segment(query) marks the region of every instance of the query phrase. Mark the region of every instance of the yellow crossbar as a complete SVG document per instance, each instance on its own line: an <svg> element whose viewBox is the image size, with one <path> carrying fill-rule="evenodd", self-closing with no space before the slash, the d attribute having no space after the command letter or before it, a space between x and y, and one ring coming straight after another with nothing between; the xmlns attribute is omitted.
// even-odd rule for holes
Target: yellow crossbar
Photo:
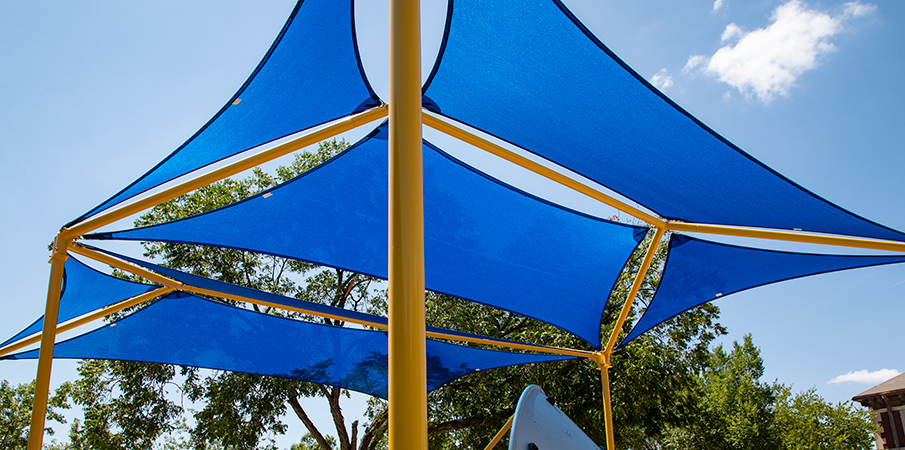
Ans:
<svg viewBox="0 0 905 450"><path fill-rule="evenodd" d="M422 119L424 124L506 160L517 165L610 206L648 223L661 228L665 226L665 221L606 194L598 190L555 171L543 165L482 138L450 122L439 119L429 114L423 114Z"/></svg>
<svg viewBox="0 0 905 450"><path fill-rule="evenodd" d="M732 226L671 221L665 226L668 231L693 232L727 236L744 237L814 244L841 246L866 249L905 252L905 242L891 241L847 236L829 235L805 232Z"/></svg>
<svg viewBox="0 0 905 450"><path fill-rule="evenodd" d="M366 111L344 118L312 132L252 155L246 157L153 194L101 213L60 232L61 236L71 239L93 231L99 228L192 191L298 150L375 120L385 117L388 111L384 104Z"/></svg>
<svg viewBox="0 0 905 450"><path fill-rule="evenodd" d="M320 317L343 321L377 329L388 330L387 324L369 321L337 314L332 314L279 304L213 290L195 287L153 272L123 260L76 243L70 248L73 252L164 285L172 289L204 295L228 299ZM596 360L597 353L584 350L530 344L478 336L466 336L436 331L427 331L426 335L431 338L442 339L530 351L540 353L579 357Z"/></svg>
<svg viewBox="0 0 905 450"><path fill-rule="evenodd" d="M117 303L107 306L89 314L84 315L65 322L56 327L56 331L57 335L70 330L130 307L166 294L175 290L169 287L161 287L154 290L138 295ZM41 333L35 333L35 334L15 342L11 343L0 349L0 356L6 355L13 352L38 342L41 340Z"/></svg>

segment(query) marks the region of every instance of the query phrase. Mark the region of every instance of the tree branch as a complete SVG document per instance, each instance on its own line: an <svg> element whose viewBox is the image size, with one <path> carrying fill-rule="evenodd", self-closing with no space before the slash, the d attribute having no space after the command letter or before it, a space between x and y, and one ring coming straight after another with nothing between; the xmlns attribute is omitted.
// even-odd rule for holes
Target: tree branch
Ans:
<svg viewBox="0 0 905 450"><path fill-rule="evenodd" d="M333 386L328 397L331 413L337 433L338 440L340 441L340 450L353 450L349 436L345 427L345 420L342 413L339 400L340 398L341 389Z"/></svg>
<svg viewBox="0 0 905 450"><path fill-rule="evenodd" d="M388 410L384 409L368 426L363 434L359 450L375 450L377 443L377 438L380 432L387 427L388 419Z"/></svg>
<svg viewBox="0 0 905 450"><path fill-rule="evenodd" d="M332 450L325 438L319 431L303 409L298 400L297 396L292 395L288 398L288 402L296 414L303 423L309 432L316 441L322 450Z"/></svg>
<svg viewBox="0 0 905 450"><path fill-rule="evenodd" d="M451 431L477 427L483 425L487 419L498 415L509 416L514 413L514 408L508 408L480 416L474 416L466 418L453 420L434 425L428 428L428 436Z"/></svg>

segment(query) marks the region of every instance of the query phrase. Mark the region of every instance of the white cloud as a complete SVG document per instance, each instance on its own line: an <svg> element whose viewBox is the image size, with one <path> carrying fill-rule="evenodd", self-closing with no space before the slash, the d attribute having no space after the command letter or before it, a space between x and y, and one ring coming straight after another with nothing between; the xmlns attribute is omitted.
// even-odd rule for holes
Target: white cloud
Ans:
<svg viewBox="0 0 905 450"><path fill-rule="evenodd" d="M723 8L724 4L724 0L715 0L713 6L713 12L718 11Z"/></svg>
<svg viewBox="0 0 905 450"><path fill-rule="evenodd" d="M701 65L707 62L708 58L703 55L693 55L689 57L689 58L685 66L682 70L683 73L687 73L692 71Z"/></svg>
<svg viewBox="0 0 905 450"><path fill-rule="evenodd" d="M666 68L661 68L650 80L650 82L661 91L664 92L670 87L674 84L674 83Z"/></svg>
<svg viewBox="0 0 905 450"><path fill-rule="evenodd" d="M840 375L828 381L829 384L833 384L849 382L874 385L879 384L901 374L895 369L882 369L872 372L865 370L853 371L843 375Z"/></svg>
<svg viewBox="0 0 905 450"><path fill-rule="evenodd" d="M743 30L734 23L730 23L725 29L721 36L721 41L725 42L726 41L730 40L735 37L740 36L744 36L745 34Z"/></svg>
<svg viewBox="0 0 905 450"><path fill-rule="evenodd" d="M708 58L698 55L690 57L683 71L688 72L701 65L704 73L730 85L747 98L755 97L768 104L777 96L786 96L801 75L816 68L820 57L837 50L830 39L843 30L842 23L848 18L861 16L875 10L876 6L853 2L847 3L842 14L836 17L810 8L799 0L791 0L773 10L770 26L746 32L734 23L728 24L721 36L723 42L737 38L735 45L725 45Z"/></svg>
<svg viewBox="0 0 905 450"><path fill-rule="evenodd" d="M845 4L844 17L848 18L851 17L860 17L870 13L876 10L878 6L871 4L862 4L858 2L849 2Z"/></svg>

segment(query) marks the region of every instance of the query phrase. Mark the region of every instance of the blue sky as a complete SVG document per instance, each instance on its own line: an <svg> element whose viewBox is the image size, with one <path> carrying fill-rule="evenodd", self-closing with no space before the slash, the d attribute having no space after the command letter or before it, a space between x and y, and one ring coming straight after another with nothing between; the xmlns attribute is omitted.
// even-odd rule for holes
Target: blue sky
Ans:
<svg viewBox="0 0 905 450"><path fill-rule="evenodd" d="M290 0L263 2L120 2L116 1L38 2L0 2L0 88L4 105L0 112L0 186L5 194L2 199L0 281L5 288L0 300L6 315L0 323L0 336L11 336L42 314L49 266L47 247L59 227L101 202L153 166L195 132L231 97L264 54L294 5ZM869 2L735 0L620 2L605 0L572 0L565 3L615 53L693 115L750 154L811 191L862 216L905 231L903 168L905 164L905 29L905 2L890 0ZM766 361L766 380L778 379L801 390L814 386L827 400L843 401L904 368L896 325L905 315L905 266L886 266L818 276L752 290L720 299L722 322L730 330L726 343L751 332ZM385 1L363 1L359 33L364 62L375 89L386 99L385 51L386 25ZM440 38L445 1L424 1L425 76ZM34 377L33 362L6 362L0 365L1 377L22 383ZM54 384L72 375L74 363L56 364ZM578 198L565 198L572 206L601 214L610 214ZM828 382L849 372L856 381ZM815 250L808 246L771 245L778 248Z"/></svg>

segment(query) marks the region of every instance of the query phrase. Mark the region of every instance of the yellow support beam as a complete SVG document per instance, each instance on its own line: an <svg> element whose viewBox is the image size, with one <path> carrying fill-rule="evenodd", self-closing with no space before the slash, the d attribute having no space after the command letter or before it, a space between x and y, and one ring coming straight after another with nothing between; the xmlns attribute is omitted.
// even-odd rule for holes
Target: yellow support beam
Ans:
<svg viewBox="0 0 905 450"><path fill-rule="evenodd" d="M607 345L601 353L602 359L598 361L601 376L605 425L606 430L607 450L615 450L614 435L614 429L609 379L610 357L617 342L618 337L630 311L638 292L641 287L666 230L662 228L656 228L634 280L609 338Z"/></svg>
<svg viewBox="0 0 905 450"><path fill-rule="evenodd" d="M389 325L388 336L388 438L390 450L427 450L427 403L425 310L424 297L424 242L422 148L420 0L389 0L389 135L388 318Z"/></svg>
<svg viewBox="0 0 905 450"><path fill-rule="evenodd" d="M891 241L875 239L821 234L805 232L774 229L767 229L733 226L669 221L665 228L670 231L691 232L729 236L755 238L771 240L778 240L802 243L850 247L857 248L901 252L905 252L905 242Z"/></svg>
<svg viewBox="0 0 905 450"><path fill-rule="evenodd" d="M221 167L170 187L153 194L101 213L60 232L65 238L72 239L129 216L192 191L298 150L375 120L385 117L388 112L386 106L382 105L337 121L317 130Z"/></svg>
<svg viewBox="0 0 905 450"><path fill-rule="evenodd" d="M905 252L905 242L892 241L846 236L828 235L776 229L763 229L747 227L668 221L639 209L598 190L498 145L479 136L448 120L441 119L426 112L423 116L424 124L504 159L550 180L572 189L643 221L657 228L662 228L667 231L694 232L727 236L748 237L772 240L779 240L815 244L852 247L866 249Z"/></svg>
<svg viewBox="0 0 905 450"><path fill-rule="evenodd" d="M171 292L175 289L168 287L161 287L156 289L130 298L112 305L107 306L89 314L84 315L60 324L56 329L57 334L65 332L130 307L166 294ZM40 341L42 334L36 334L15 342L11 343L0 349L0 356L6 355Z"/></svg>
<svg viewBox="0 0 905 450"><path fill-rule="evenodd" d="M68 257L67 250L72 240L59 235L54 239L51 261L51 269L46 302L36 378L29 438L27 450L42 450L43 439L53 355L56 333L65 262Z"/></svg>
<svg viewBox="0 0 905 450"><path fill-rule="evenodd" d="M622 328L634 302L636 296L641 287L658 248L660 242L665 232L663 228L656 228L654 235L650 242L638 271L618 317L603 353L607 355L611 354Z"/></svg>
<svg viewBox="0 0 905 450"><path fill-rule="evenodd" d="M514 415L509 417L509 418L502 428L501 428L484 450L492 450L506 434L512 426L514 419Z"/></svg>
<svg viewBox="0 0 905 450"><path fill-rule="evenodd" d="M464 129L450 122L442 120L430 114L423 114L423 123L428 126L472 145L555 182L601 202L659 228L665 227L666 222L662 219L643 211L576 180L562 174L540 163L534 161L500 146Z"/></svg>
<svg viewBox="0 0 905 450"><path fill-rule="evenodd" d="M72 252L95 260L116 268L164 285L172 289L226 299L269 307L356 324L377 329L387 330L387 324L368 321L336 314L327 314L302 308L273 303L228 293L195 287L147 270L141 267L74 242L71 248ZM550 346L537 345L476 336L464 336L436 331L427 331L427 337L494 346L504 348L532 351L540 353L580 357L594 360L598 359L598 354L590 351Z"/></svg>
<svg viewBox="0 0 905 450"><path fill-rule="evenodd" d="M598 367L601 372L601 380L604 408L604 418L606 426L606 446L607 450L615 450L615 445L612 408L609 374L608 372L610 367L609 354L605 354L603 360Z"/></svg>

